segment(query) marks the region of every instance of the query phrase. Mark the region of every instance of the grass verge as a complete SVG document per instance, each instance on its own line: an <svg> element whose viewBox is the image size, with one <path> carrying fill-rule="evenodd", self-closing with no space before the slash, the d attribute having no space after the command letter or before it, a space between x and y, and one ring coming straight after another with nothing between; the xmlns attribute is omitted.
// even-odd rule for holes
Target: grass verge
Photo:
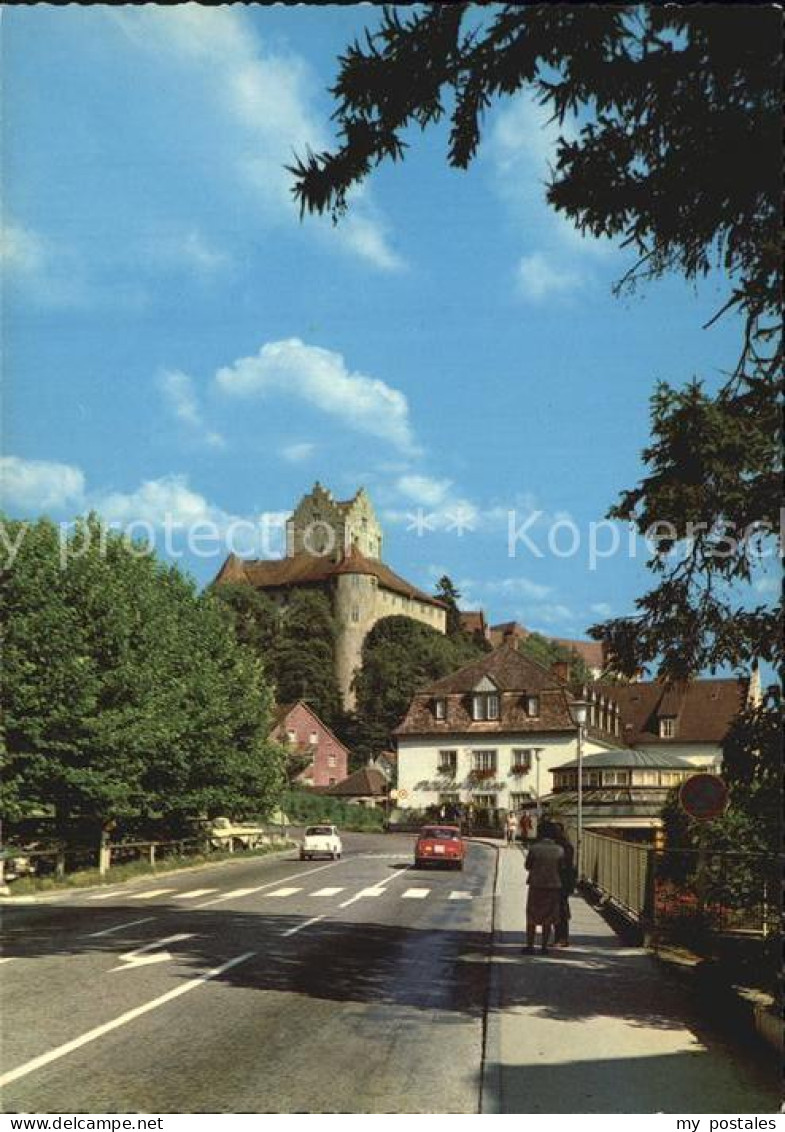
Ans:
<svg viewBox="0 0 785 1132"><path fill-rule="evenodd" d="M64 890L74 888L107 886L140 877L152 876L206 864L219 863L223 861L265 856L295 846L295 842L287 840L253 849L234 852L219 850L201 854L173 855L165 858L152 867L147 861L130 862L112 867L108 872L102 875L97 868L73 871L61 877L52 876L42 877L23 877L10 883L11 896L29 895L42 892Z"/></svg>

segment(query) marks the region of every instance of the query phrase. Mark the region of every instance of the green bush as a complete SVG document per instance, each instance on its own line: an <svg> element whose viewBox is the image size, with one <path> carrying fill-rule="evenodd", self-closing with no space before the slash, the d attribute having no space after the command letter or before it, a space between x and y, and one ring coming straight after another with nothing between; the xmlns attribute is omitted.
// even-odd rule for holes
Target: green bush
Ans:
<svg viewBox="0 0 785 1132"><path fill-rule="evenodd" d="M293 824L309 824L323 822L336 825L340 829L364 832L379 831L384 827L384 811L379 808L368 808L359 805L342 802L334 798L300 790L291 790L285 793L282 803L282 808Z"/></svg>

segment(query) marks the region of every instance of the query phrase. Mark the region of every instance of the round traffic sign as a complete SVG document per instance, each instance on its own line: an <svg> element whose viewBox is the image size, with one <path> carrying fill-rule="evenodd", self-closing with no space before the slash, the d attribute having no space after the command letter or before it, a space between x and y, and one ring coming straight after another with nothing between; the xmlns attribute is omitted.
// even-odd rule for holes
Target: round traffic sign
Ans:
<svg viewBox="0 0 785 1132"><path fill-rule="evenodd" d="M408 791L405 789L398 789L398 799L404 799L408 797Z"/></svg>
<svg viewBox="0 0 785 1132"><path fill-rule="evenodd" d="M697 773L689 778L682 784L679 794L680 804L688 815L698 820L710 820L719 816L726 809L728 797L728 789L723 779L716 775L707 773Z"/></svg>

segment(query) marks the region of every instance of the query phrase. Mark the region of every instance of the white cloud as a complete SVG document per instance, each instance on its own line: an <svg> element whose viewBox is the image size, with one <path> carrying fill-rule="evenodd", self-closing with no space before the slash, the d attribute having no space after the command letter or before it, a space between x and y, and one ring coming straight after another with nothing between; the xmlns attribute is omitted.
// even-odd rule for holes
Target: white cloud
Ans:
<svg viewBox="0 0 785 1132"><path fill-rule="evenodd" d="M519 596L536 599L541 599L553 593L551 586L534 582L522 576L514 576L489 582L484 586L488 593L510 597Z"/></svg>
<svg viewBox="0 0 785 1132"><path fill-rule="evenodd" d="M28 460L13 456L0 457L0 495L4 505L36 512L59 511L69 507L81 507L84 496L85 481L82 471L73 465L41 460Z"/></svg>
<svg viewBox="0 0 785 1132"><path fill-rule="evenodd" d="M24 276L37 275L45 265L46 249L43 239L35 231L13 224L5 223L0 230L0 261L4 275L20 274Z"/></svg>
<svg viewBox="0 0 785 1132"><path fill-rule="evenodd" d="M556 156L559 136L569 140L576 136L575 126L569 120L560 125L551 119L549 110L537 103L531 94L522 94L503 104L494 115L484 155L491 164L493 182L525 242L524 254L518 261L515 276L517 293L525 300L535 302L564 295L592 283L592 275L586 266L614 251L614 242L582 234L570 219L547 204L546 187Z"/></svg>
<svg viewBox="0 0 785 1132"><path fill-rule="evenodd" d="M278 53L259 40L245 12L239 6L208 7L188 2L173 9L154 5L112 11L112 17L135 48L159 55L167 69L177 68L180 80L196 86L209 109L205 129L215 130L223 153L227 153L235 175L274 219L298 223L291 192L292 177L285 167L293 162L293 154L327 149L332 139L313 107L318 82L304 59L293 52ZM385 229L366 192L356 193L350 218L335 227L326 218L309 220L309 229L321 240L358 256L385 272L402 267L401 258L390 248Z"/></svg>
<svg viewBox="0 0 785 1132"><path fill-rule="evenodd" d="M612 616L612 608L610 604L605 602L592 603L589 607L591 613L602 618L607 618Z"/></svg>
<svg viewBox="0 0 785 1132"><path fill-rule="evenodd" d="M220 448L225 447L225 441L221 434L211 429L205 424L198 400L193 381L190 376L180 370L165 370L160 374L159 383L163 395L175 417L189 429L201 441L209 447Z"/></svg>
<svg viewBox="0 0 785 1132"><path fill-rule="evenodd" d="M197 228L179 233L158 233L154 236L143 241L142 251L145 264L153 264L160 268L191 271L204 278L211 278L224 271L232 265L232 259L227 253L211 245L206 238Z"/></svg>
<svg viewBox="0 0 785 1132"><path fill-rule="evenodd" d="M404 394L381 380L348 370L342 355L323 348L306 344L295 338L265 344L257 355L239 359L232 365L218 369L215 380L218 388L227 394L242 397L281 394L300 399L329 415L338 418L350 429L383 439L408 452L416 451L409 415L409 406Z"/></svg>
<svg viewBox="0 0 785 1132"><path fill-rule="evenodd" d="M569 268L561 268L539 251L522 257L518 264L516 277L518 291L525 298L536 301L572 291L582 286L584 278L581 273Z"/></svg>
<svg viewBox="0 0 785 1132"><path fill-rule="evenodd" d="M307 460L316 452L316 445L311 442L296 442L283 446L280 450L280 454L287 462L294 463L299 463Z"/></svg>
<svg viewBox="0 0 785 1132"><path fill-rule="evenodd" d="M400 477L397 481L396 486L399 492L414 502L427 508L441 506L447 499L453 482L447 479L438 479L420 474L407 474Z"/></svg>

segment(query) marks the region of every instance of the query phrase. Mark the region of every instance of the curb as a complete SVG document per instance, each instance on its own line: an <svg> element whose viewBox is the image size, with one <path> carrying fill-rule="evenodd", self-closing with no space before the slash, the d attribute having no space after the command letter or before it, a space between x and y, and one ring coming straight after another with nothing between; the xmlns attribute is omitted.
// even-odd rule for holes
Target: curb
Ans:
<svg viewBox="0 0 785 1132"><path fill-rule="evenodd" d="M496 849L496 854L492 907L490 948L487 959L489 970L487 999L483 1023L478 1114L501 1114L501 1069L499 1016L502 1003L502 974L501 965L493 961L497 952L497 937L500 918L499 913L502 898L501 885L501 846L495 842L484 841L480 843Z"/></svg>
<svg viewBox="0 0 785 1132"><path fill-rule="evenodd" d="M64 886L39 893L20 896L6 895L0 892L0 907L13 906L28 906L53 900L65 895L89 893L117 887L122 889L154 879L196 872L209 868L219 868L253 860L264 861L279 858L291 852L295 843L286 848L255 857L243 857L239 854L230 859L214 862L207 861L196 865L186 866L182 868L157 871L123 880L109 881L105 884L98 884L79 887Z"/></svg>

